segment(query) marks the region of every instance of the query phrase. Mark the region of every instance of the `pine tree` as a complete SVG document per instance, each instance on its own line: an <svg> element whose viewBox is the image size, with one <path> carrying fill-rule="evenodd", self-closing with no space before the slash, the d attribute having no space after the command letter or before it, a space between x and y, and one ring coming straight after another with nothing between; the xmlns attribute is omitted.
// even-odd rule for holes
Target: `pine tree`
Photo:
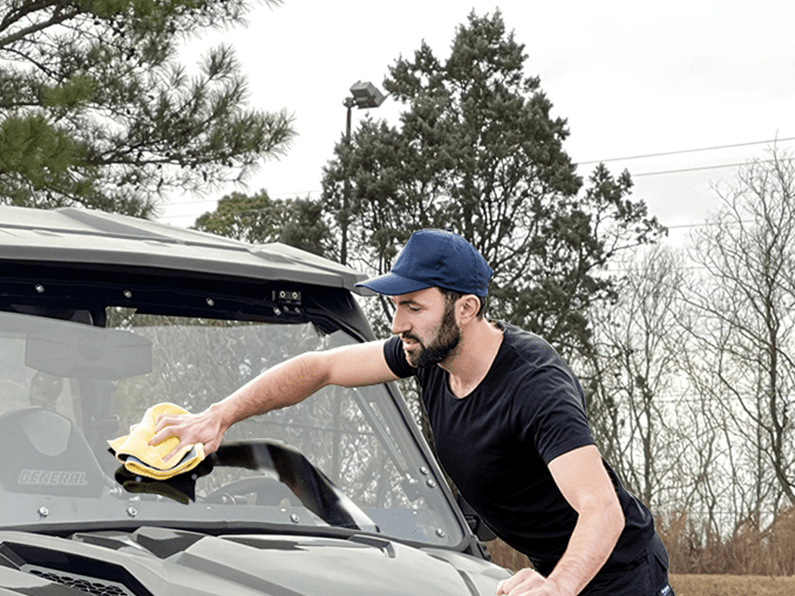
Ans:
<svg viewBox="0 0 795 596"><path fill-rule="evenodd" d="M628 172L614 177L602 164L591 173L586 187L563 146L569 133L565 119L552 116L552 104L540 87L539 78L526 76L524 47L506 29L500 11L482 18L471 12L466 24L458 27L447 60L438 59L424 42L411 59L397 59L383 84L392 99L406 106L399 128L365 118L349 143L341 141L323 174L323 197L327 210L335 215L339 233L349 234L350 264L379 274L389 269L398 249L417 228L449 228L465 237L482 253L495 272L491 287L490 314L542 335L563 351L587 347L589 335L586 311L592 302L611 298L612 284L599 270L621 250L657 239L664 229L648 214L644 202L629 197L632 184Z"/></svg>
<svg viewBox="0 0 795 596"><path fill-rule="evenodd" d="M140 216L151 216L164 192L176 189L209 190L224 182L246 178L263 156L282 151L292 136L291 117L283 112L272 113L246 108L246 84L230 46L212 48L201 62L201 73L191 77L175 58L179 42L201 30L240 23L251 2L231 0L7 0L0 11L0 203L48 208L74 204Z"/></svg>

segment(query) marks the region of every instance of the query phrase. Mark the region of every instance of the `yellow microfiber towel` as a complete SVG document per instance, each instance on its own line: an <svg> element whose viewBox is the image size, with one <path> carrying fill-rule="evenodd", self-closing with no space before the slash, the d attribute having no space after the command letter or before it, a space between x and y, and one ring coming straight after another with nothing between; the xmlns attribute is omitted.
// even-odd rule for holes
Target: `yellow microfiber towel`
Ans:
<svg viewBox="0 0 795 596"><path fill-rule="evenodd" d="M180 415L189 413L178 406L168 403L160 403L148 409L139 424L132 427L129 434L108 442L112 451L130 473L159 480L164 480L193 469L205 458L203 444L187 445L179 450L167 463L161 459L173 450L180 440L174 434L153 447L148 444L155 433L156 421L161 414Z"/></svg>

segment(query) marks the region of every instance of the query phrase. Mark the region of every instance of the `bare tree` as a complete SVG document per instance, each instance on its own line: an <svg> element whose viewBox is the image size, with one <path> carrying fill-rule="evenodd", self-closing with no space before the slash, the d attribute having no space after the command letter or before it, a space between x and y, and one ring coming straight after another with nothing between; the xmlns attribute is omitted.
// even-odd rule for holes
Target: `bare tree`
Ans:
<svg viewBox="0 0 795 596"><path fill-rule="evenodd" d="M595 357L577 364L588 391L589 413L600 449L626 483L660 515L686 511L693 528L725 539L754 527L761 529L773 527L779 514L795 503L795 430L792 415L795 392L795 346L793 334L795 295L795 170L791 159L773 147L769 159L754 161L741 169L733 183L716 190L723 205L716 215L694 233L689 265L681 255L655 246L627 266L614 303L592 316Z"/></svg>
<svg viewBox="0 0 795 596"><path fill-rule="evenodd" d="M627 485L646 503L655 507L664 506L660 499L668 501L672 487L682 482L676 472L681 468L680 453L670 445L677 444L678 428L672 417L681 390L677 378L680 369L677 363L683 340L677 289L682 282L682 268L679 257L669 249L657 246L650 249L639 261L629 264L625 275L618 286L617 299L612 307L594 315L595 354L587 364L587 381L590 417L603 452Z"/></svg>
<svg viewBox="0 0 795 596"><path fill-rule="evenodd" d="M795 453L792 448L793 430L792 409L795 392L795 345L793 341L793 310L795 303L795 170L791 158L773 147L767 160L756 160L741 169L735 182L718 192L723 207L706 226L695 233L692 257L704 270L702 282L687 289L685 296L700 316L690 329L693 345L689 367L691 376L705 400L704 415L712 424L724 424L720 462L732 480L721 498L735 514L737 523L744 517L761 524L786 503L795 504Z"/></svg>

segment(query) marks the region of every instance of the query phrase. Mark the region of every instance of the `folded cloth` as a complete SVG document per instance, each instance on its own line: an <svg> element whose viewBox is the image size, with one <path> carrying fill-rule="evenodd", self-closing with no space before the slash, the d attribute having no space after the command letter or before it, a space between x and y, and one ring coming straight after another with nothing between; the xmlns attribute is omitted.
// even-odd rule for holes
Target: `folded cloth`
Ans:
<svg viewBox="0 0 795 596"><path fill-rule="evenodd" d="M156 421L160 415L186 415L187 411L173 404L167 403L160 403L148 409L144 415L141 423L130 428L130 434L108 441L111 451L130 473L159 480L164 480L193 469L205 458L204 449L201 443L184 446L167 462L162 461L164 457L176 447L179 441L177 435L172 435L156 445L150 447L149 442L155 434Z"/></svg>

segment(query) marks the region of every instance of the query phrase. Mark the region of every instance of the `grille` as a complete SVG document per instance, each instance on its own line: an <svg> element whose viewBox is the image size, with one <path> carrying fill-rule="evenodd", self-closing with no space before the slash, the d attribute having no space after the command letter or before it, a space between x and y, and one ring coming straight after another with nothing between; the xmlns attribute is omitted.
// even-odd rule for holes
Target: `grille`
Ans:
<svg viewBox="0 0 795 596"><path fill-rule="evenodd" d="M80 591L89 594L100 596L135 596L135 594L122 584L115 582L47 568L29 564L21 566L21 570L40 577L49 581L58 583Z"/></svg>

